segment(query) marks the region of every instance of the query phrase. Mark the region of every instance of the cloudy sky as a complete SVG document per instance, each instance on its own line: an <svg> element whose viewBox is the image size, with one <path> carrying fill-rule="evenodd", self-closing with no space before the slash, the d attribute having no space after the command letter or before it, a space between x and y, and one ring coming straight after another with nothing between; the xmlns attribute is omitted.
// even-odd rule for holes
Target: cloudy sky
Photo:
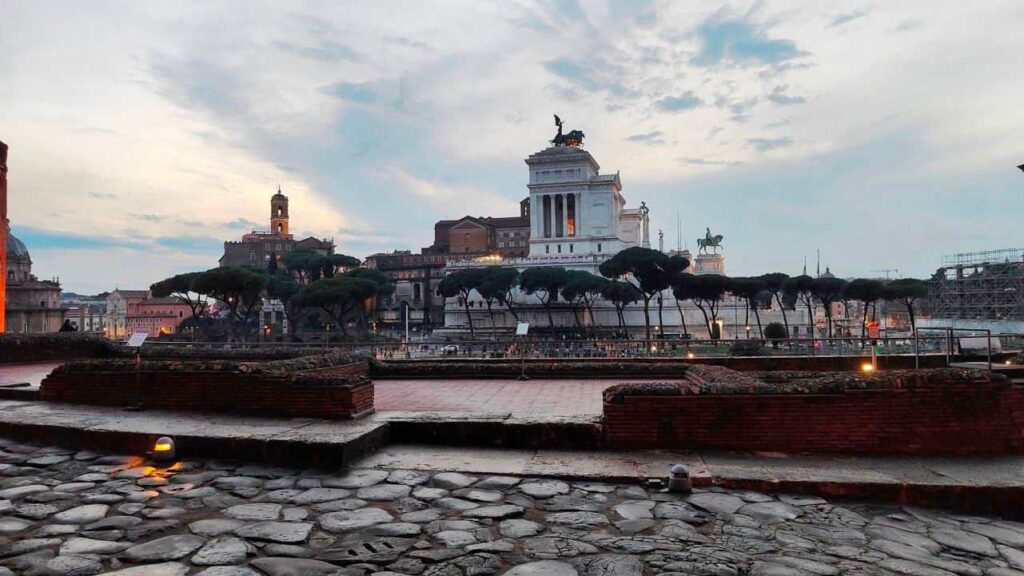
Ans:
<svg viewBox="0 0 1024 576"><path fill-rule="evenodd" d="M279 184L290 198L293 232L335 238L341 251L362 257L373 252L420 248L431 243L433 221L465 215L513 215L526 191L526 156L544 147L553 134L552 113L586 133L586 145L606 172L620 171L628 203L650 205L653 230L664 229L667 247L675 247L677 214L690 249L706 227L724 235L729 273L799 272L806 254L813 269L816 250L840 276L879 275L884 268L922 277L936 268L941 254L1024 245L1024 175L1013 167L1024 161L1023 12L1018 1L732 2L607 0L410 2L95 2L0 0L0 139L9 144L11 228L30 246L39 277L60 276L66 289L83 292L141 287L172 273L215 266L223 241L268 223L268 200Z"/></svg>

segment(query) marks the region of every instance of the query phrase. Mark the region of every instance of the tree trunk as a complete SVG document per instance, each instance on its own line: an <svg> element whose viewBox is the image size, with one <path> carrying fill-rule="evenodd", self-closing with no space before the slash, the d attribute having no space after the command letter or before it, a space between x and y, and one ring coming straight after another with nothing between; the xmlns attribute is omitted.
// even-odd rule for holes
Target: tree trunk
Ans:
<svg viewBox="0 0 1024 576"><path fill-rule="evenodd" d="M492 308L492 302L489 298L486 302L487 307L492 326L492 334L496 327L495 325L494 314Z"/></svg>
<svg viewBox="0 0 1024 576"><path fill-rule="evenodd" d="M547 301L543 301L542 304L543 304L547 314L549 322L549 328L551 332L552 338L554 335L554 331L555 329L553 321L553 317L552 312L550 306L550 297Z"/></svg>
<svg viewBox="0 0 1024 576"><path fill-rule="evenodd" d="M863 301L862 325L862 332L861 336L862 340L862 345L864 344L864 340L866 337L866 327L868 308L869 303Z"/></svg>
<svg viewBox="0 0 1024 576"><path fill-rule="evenodd" d="M514 308L511 301L511 297L505 299L504 302L507 308L512 315L517 324L519 320L517 313Z"/></svg>
<svg viewBox="0 0 1024 576"><path fill-rule="evenodd" d="M764 338L762 326L761 321L759 315L759 310L757 309L756 304L753 308L758 327L760 339Z"/></svg>
<svg viewBox="0 0 1024 576"><path fill-rule="evenodd" d="M475 331L471 315L469 303L468 296L463 298L464 304L464 308L466 312L467 316L467 320L471 333L471 338L475 338Z"/></svg>
<svg viewBox="0 0 1024 576"><path fill-rule="evenodd" d="M679 300L676 298L676 305L680 315L682 329L684 335L688 335L688 330L685 319L685 316Z"/></svg>
<svg viewBox="0 0 1024 576"><path fill-rule="evenodd" d="M664 338L663 308L663 296L659 293L657 297L658 310L659 330L659 337Z"/></svg>
<svg viewBox="0 0 1024 576"><path fill-rule="evenodd" d="M789 335L789 331L788 320L784 303L783 302L779 293L776 293L775 295L777 303L778 303L782 312L784 323L785 329L786 327L787 336Z"/></svg>
<svg viewBox="0 0 1024 576"><path fill-rule="evenodd" d="M706 310L703 304L701 304L698 300L694 300L695 303L699 309L700 309L705 320L705 324L708 334L709 340L713 340L714 337L711 326L711 321L710 321Z"/></svg>
<svg viewBox="0 0 1024 576"><path fill-rule="evenodd" d="M578 312L579 306L570 302L570 306L572 310L574 319L577 326L578 330L582 331L582 324Z"/></svg>
<svg viewBox="0 0 1024 576"><path fill-rule="evenodd" d="M650 297L645 294L644 297L644 306L643 306L645 321L645 339L648 350L651 345L650 325L649 308Z"/></svg>
<svg viewBox="0 0 1024 576"><path fill-rule="evenodd" d="M906 301L905 304L907 308L909 319L911 324L912 332L916 334L916 323L915 314L912 301Z"/></svg>
<svg viewBox="0 0 1024 576"><path fill-rule="evenodd" d="M811 342L811 346L812 354L814 349L815 339L815 335L814 316L812 306L809 298L805 300L808 313L809 325L809 334Z"/></svg>

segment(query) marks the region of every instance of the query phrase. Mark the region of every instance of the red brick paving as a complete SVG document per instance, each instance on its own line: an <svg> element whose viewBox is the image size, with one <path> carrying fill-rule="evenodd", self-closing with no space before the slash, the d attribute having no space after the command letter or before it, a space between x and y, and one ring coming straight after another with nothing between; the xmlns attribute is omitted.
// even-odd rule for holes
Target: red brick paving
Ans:
<svg viewBox="0 0 1024 576"><path fill-rule="evenodd" d="M498 413L510 413L515 416L579 416L600 415L602 411L602 390L624 380L494 380L375 380L375 407L379 411Z"/></svg>

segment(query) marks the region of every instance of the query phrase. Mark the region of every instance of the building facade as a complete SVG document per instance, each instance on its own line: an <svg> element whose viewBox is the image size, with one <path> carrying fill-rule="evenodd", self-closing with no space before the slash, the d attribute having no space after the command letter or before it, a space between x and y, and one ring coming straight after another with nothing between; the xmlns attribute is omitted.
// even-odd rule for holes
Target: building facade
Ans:
<svg viewBox="0 0 1024 576"><path fill-rule="evenodd" d="M5 331L11 333L42 333L57 332L64 322L66 310L62 304L60 283L56 280L39 280L32 272L32 260L25 244L12 234L7 233L6 248L7 257L5 278L6 282L5 293L6 297L5 310L6 322Z"/></svg>
<svg viewBox="0 0 1024 576"><path fill-rule="evenodd" d="M531 225L530 198L520 201L520 215L512 217L473 217L468 215L456 220L439 220L434 227L434 243L429 247L423 249L421 253L436 255L440 254L464 257L468 256L497 255L504 257L526 257L529 251Z"/></svg>
<svg viewBox="0 0 1024 576"><path fill-rule="evenodd" d="M395 284L395 290L392 295L377 302L377 316L384 329L404 329L407 319L411 330L429 330L444 324L444 311L445 299L437 294L437 287L444 274L447 262L456 257L444 254L414 254L409 251L397 251L392 253L379 253L367 257L364 263L366 267L379 270Z"/></svg>
<svg viewBox="0 0 1024 576"><path fill-rule="evenodd" d="M610 256L630 246L650 247L648 212L644 203L639 208L627 209L619 173L601 174L599 165L590 153L577 145L551 146L528 157L525 161L529 168L530 232L530 245L529 256L534 257L568 254L601 255Z"/></svg>
<svg viewBox="0 0 1024 576"><path fill-rule="evenodd" d="M310 250L325 256L334 253L334 244L332 240L309 237L297 241L290 232L289 219L289 200L279 189L271 198L270 228L266 230L255 230L243 235L240 241L225 241L224 252L219 261L219 266L253 266L263 268L269 267L271 258L279 260L289 252L300 250Z"/></svg>
<svg viewBox="0 0 1024 576"><path fill-rule="evenodd" d="M137 304L150 296L149 290L128 290L116 289L107 296L106 303L106 313L104 321L106 334L108 338L116 340L126 339L132 334L127 325L127 319L129 312Z"/></svg>
<svg viewBox="0 0 1024 576"><path fill-rule="evenodd" d="M185 303L174 297L164 298L147 298L136 301L129 302L125 318L125 328L127 334L145 331L152 337L174 334L178 333L181 325L185 320L191 317L191 308Z"/></svg>

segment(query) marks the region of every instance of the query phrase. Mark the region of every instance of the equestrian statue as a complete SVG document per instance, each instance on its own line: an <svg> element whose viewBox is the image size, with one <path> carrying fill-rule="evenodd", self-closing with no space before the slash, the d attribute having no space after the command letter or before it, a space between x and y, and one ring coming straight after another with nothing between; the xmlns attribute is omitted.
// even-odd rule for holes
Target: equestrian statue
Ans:
<svg viewBox="0 0 1024 576"><path fill-rule="evenodd" d="M712 235L709 226L706 230L706 234L704 238L698 238L697 241L699 248L699 253L706 254L708 253L708 248L712 250L714 254L717 254L717 248L722 246L723 235Z"/></svg>

